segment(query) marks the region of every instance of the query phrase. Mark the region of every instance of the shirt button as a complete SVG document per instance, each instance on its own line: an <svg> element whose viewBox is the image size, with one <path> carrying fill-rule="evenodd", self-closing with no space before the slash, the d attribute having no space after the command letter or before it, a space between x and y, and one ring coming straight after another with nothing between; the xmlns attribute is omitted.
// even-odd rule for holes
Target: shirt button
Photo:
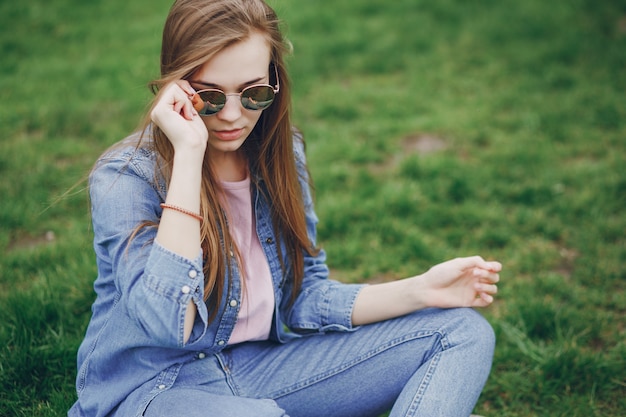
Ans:
<svg viewBox="0 0 626 417"><path fill-rule="evenodd" d="M230 304L231 307L236 307L238 303L237 300L233 300L235 299L231 300L229 304Z"/></svg>
<svg viewBox="0 0 626 417"><path fill-rule="evenodd" d="M273 239L270 237L269 236L266 240L266 243L271 244L273 243Z"/></svg>
<svg viewBox="0 0 626 417"><path fill-rule="evenodd" d="M223 340L221 340L217 343L219 346L223 346L225 343L225 341Z"/></svg>
<svg viewBox="0 0 626 417"><path fill-rule="evenodd" d="M159 384L161 385L158 385L158 389L161 390L165 389L166 387L167 386L163 384Z"/></svg>
<svg viewBox="0 0 626 417"><path fill-rule="evenodd" d="M231 249L230 254L231 255L229 256L234 257L234 253Z"/></svg>
<svg viewBox="0 0 626 417"><path fill-rule="evenodd" d="M184 294L188 294L191 290L191 288L189 286L185 285L181 288L182 293Z"/></svg>
<svg viewBox="0 0 626 417"><path fill-rule="evenodd" d="M197 277L198 274L196 270L190 270L188 273L189 278L193 279Z"/></svg>
<svg viewBox="0 0 626 417"><path fill-rule="evenodd" d="M198 354L198 358L200 359L204 359L206 357L205 353L201 352Z"/></svg>

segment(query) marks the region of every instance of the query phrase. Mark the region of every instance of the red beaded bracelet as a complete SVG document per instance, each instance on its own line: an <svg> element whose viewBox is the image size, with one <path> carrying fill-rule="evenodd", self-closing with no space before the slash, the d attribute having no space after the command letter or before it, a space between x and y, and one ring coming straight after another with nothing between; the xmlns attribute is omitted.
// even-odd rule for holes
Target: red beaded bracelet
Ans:
<svg viewBox="0 0 626 417"><path fill-rule="evenodd" d="M192 217L201 222L203 221L203 217L198 214L180 207L164 203L161 203L160 206L163 209L170 209L187 215Z"/></svg>

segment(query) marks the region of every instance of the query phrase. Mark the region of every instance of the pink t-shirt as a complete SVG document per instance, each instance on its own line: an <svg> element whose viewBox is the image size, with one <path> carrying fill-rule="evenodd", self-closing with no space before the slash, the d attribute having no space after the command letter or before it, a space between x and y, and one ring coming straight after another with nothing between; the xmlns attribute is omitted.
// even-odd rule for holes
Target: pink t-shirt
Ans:
<svg viewBox="0 0 626 417"><path fill-rule="evenodd" d="M242 257L243 281L243 293L237 321L228 344L234 344L246 341L261 340L266 340L269 336L274 310L274 297L271 273L265 254L260 244L256 231L256 222L253 214L250 187L250 179L248 176L245 180L237 182L221 182L225 195L225 203L227 215L231 232Z"/></svg>

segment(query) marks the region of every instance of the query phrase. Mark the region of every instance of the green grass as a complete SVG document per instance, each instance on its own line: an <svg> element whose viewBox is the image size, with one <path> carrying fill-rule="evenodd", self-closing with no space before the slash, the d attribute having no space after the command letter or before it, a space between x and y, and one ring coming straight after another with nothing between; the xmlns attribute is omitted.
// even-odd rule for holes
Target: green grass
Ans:
<svg viewBox="0 0 626 417"><path fill-rule="evenodd" d="M307 137L310 167L315 179L320 238L335 277L349 282L389 280L415 274L448 257L477 254L504 262L498 301L484 313L496 329L498 341L493 371L476 411L489 416L622 416L626 408L626 293L626 217L623 213L626 202L626 2L577 0L565 2L517 1L415 1L273 0L295 49L290 64L295 85L294 118ZM145 84L157 73L160 30L171 1L34 1L0 3L0 290L0 416L62 416L74 401L75 353L89 318L95 269L87 197L82 180L100 152L135 128L150 96Z"/></svg>

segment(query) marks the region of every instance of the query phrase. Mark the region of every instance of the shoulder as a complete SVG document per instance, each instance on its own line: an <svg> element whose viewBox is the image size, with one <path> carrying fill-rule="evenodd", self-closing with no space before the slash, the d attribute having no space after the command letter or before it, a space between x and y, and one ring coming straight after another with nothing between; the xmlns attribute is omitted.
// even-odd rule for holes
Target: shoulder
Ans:
<svg viewBox="0 0 626 417"><path fill-rule="evenodd" d="M121 141L114 144L100 155L95 164L94 169L100 168L101 166L117 162L122 162L128 164L156 163L156 153L153 149L150 135L146 132L136 132Z"/></svg>

